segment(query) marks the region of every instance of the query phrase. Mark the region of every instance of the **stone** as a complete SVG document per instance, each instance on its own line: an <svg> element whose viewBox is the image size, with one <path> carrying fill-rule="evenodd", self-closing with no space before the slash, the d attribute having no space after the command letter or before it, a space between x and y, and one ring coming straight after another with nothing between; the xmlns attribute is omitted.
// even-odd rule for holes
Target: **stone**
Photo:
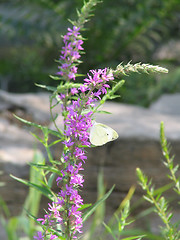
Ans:
<svg viewBox="0 0 180 240"><path fill-rule="evenodd" d="M27 188L25 185L21 184L12 178L11 179L10 174L14 175L18 177L28 179L29 175L29 167L28 163L32 161L35 151L34 147L35 145L35 139L28 131L10 123L6 119L0 118L0 169L1 173L0 177L0 181L6 184L0 188L0 194L4 201L7 202L12 214L17 214L19 211L25 199L27 192Z"/></svg>
<svg viewBox="0 0 180 240"><path fill-rule="evenodd" d="M173 94L164 94L156 101L150 105L150 110L152 110L154 112L169 115L171 115L171 117L178 116L180 116L180 105L179 107L180 99L180 95L179 93L175 93Z"/></svg>
<svg viewBox="0 0 180 240"><path fill-rule="evenodd" d="M146 139L150 139L159 140L159 136L160 122L164 121L165 126L167 139L168 138L173 140L180 139L180 127L179 123L180 119L180 115L175 116L171 116L171 114L164 114L159 111L153 111L153 109L149 109L137 106L109 102L104 105L103 110L109 111L113 114L109 115L105 115L105 114L97 116L97 122L101 122L110 126L116 130L119 134L119 139L123 139L126 138L131 139L133 138L141 140Z"/></svg>
<svg viewBox="0 0 180 240"><path fill-rule="evenodd" d="M23 110L23 112L31 116L35 121L39 121L41 123L48 121L49 121L50 116L49 111L49 94L47 93L26 93L24 94L10 93L0 90L0 101L1 103L0 108L0 112L10 109L11 110L18 108L18 109Z"/></svg>

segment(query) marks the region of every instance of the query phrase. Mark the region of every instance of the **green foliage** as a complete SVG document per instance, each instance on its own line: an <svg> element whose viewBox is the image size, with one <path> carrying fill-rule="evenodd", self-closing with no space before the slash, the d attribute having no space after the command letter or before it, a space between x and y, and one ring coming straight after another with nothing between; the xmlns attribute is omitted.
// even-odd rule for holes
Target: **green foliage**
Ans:
<svg viewBox="0 0 180 240"><path fill-rule="evenodd" d="M38 229L36 225L35 226L34 218L37 217L39 211L41 196L41 192L34 188L29 188L28 196L26 198L21 214L18 216L11 216L11 215L7 206L5 202L1 199L0 210L0 219L5 231L8 238L8 240L31 240L33 237L34 231ZM42 175L40 170L36 168L32 165L30 168L30 182L36 186L41 184ZM43 155L39 152L35 152L32 164L43 164L44 160Z"/></svg>
<svg viewBox="0 0 180 240"><path fill-rule="evenodd" d="M140 73L142 74L132 73L127 76L122 77L125 79L126 83L121 89L120 93L121 97L118 101L127 103L132 104L136 104L142 106L147 107L160 96L164 93L173 93L180 92L180 68L178 67L174 69L170 69L168 75L150 74ZM134 89L138 89L135 92Z"/></svg>
<svg viewBox="0 0 180 240"><path fill-rule="evenodd" d="M146 191L146 195L144 195L144 199L150 203L154 208L153 207L154 212L156 212L161 219L164 224L164 225L161 229L162 234L166 240L178 240L180 237L180 230L178 229L179 223L180 222L172 223L173 212L170 209L169 204L166 198L162 195L162 191L157 191L153 185L152 180L148 180L148 178L138 167L136 171L139 181L140 186L141 185L142 189ZM164 129L164 125L165 124L161 123L160 134L161 143L163 154L165 158L164 165L168 168L170 173L168 176L173 183L175 192L179 195L180 193L180 180L176 177L176 173L179 166L179 165L174 166L173 159L174 161L174 157L170 157L170 153L166 138L165 137Z"/></svg>
<svg viewBox="0 0 180 240"><path fill-rule="evenodd" d="M44 52L38 48L34 49L36 48L29 46L22 46L12 47L6 46L1 51L0 67L1 83L0 87L6 90L8 88L9 91L13 91L23 93L21 92L26 92L34 90L34 85L38 80L38 83L44 83L44 84L48 83L49 79L46 68L46 63L44 60L45 56ZM50 72L50 67L49 70Z"/></svg>
<svg viewBox="0 0 180 240"><path fill-rule="evenodd" d="M161 122L160 133L161 145L163 153L164 156L166 161L164 161L164 165L169 169L170 173L168 176L169 178L175 185L173 189L174 189L176 193L180 195L180 181L176 176L177 171L179 167L179 165L174 166L174 156L170 156L170 148L168 143L167 142L164 131L164 126L163 122Z"/></svg>
<svg viewBox="0 0 180 240"><path fill-rule="evenodd" d="M128 0L120 0L114 1L104 0L102 5L100 5L96 11L96 16L91 23L90 30L86 37L93 36L92 40L85 43L85 48L88 54L89 63L91 68L97 67L97 65L102 66L109 66L113 67L122 61L127 62L131 59L134 61L148 61L160 43L167 40L170 36L179 34L176 28L178 22L179 0L170 1L166 0L155 1L157 0L144 1Z"/></svg>
<svg viewBox="0 0 180 240"><path fill-rule="evenodd" d="M83 222L87 220L88 217L90 217L100 204L101 204L109 197L113 190L115 186L113 186L107 193L102 196L102 198L101 198L89 209L83 214Z"/></svg>
<svg viewBox="0 0 180 240"><path fill-rule="evenodd" d="M55 72L54 64L52 59L57 59L59 54L57 48L59 49L62 42L60 36L69 25L66 20L68 18L75 19L75 8L79 8L82 4L82 0L61 0L57 1L53 0L40 0L34 1L9 0L0 2L1 34L1 46L3 46L0 65L1 83L1 88L16 92L38 91L34 86L34 83L45 84L49 85L50 79L46 76ZM145 61L152 62L152 56L160 44L164 43L173 36L178 38L179 34L178 29L178 15L180 7L179 0L167 1L169 0L161 0L157 2L156 0L145 1L127 0L129 1L121 0L114 1L104 0L102 4L97 6L96 13L91 22L87 23L88 30L85 34L86 39L92 39L89 41L85 41L86 60L80 67L80 73L87 73L89 69L105 66L110 66L113 68L121 61L126 62L132 59L133 61ZM151 82L147 84L150 88L156 82L156 78L141 77L135 75L131 76L124 89L123 100L130 103L136 103L140 101L143 105L147 106L151 100L160 95L164 89L157 89L153 88L153 94L154 98L147 97L147 85L144 84L144 78ZM137 91L131 91L134 87L135 83L137 86ZM168 82L169 88L171 88L172 79Z"/></svg>
<svg viewBox="0 0 180 240"><path fill-rule="evenodd" d="M98 191L98 195L97 199L100 199L96 202L99 203L98 207L94 208L94 214L90 226L81 239L86 240L94 240L92 239L103 240L108 239L110 238L108 237L113 237L109 239L114 239L116 240L120 239L125 240L129 240L133 239L140 240L145 235L141 233L137 236L136 232L131 231L131 233L126 232L125 228L133 222L132 218L130 221L130 201L133 195L135 190L134 186L131 187L127 195L124 199L119 206L119 207L114 213L107 222L105 211L106 211L106 203L107 202L103 201L107 199L107 192L105 195L105 186L104 181L103 170L102 168L98 175L98 183L97 187ZM113 190L111 188L109 192L108 190L108 195L109 197L109 193ZM127 236L124 238L122 237Z"/></svg>

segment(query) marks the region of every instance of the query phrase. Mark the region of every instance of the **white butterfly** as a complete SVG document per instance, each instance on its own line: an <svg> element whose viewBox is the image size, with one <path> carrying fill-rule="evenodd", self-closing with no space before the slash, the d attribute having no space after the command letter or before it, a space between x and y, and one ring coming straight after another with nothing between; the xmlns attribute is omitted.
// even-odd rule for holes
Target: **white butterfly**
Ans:
<svg viewBox="0 0 180 240"><path fill-rule="evenodd" d="M91 144L95 145L96 146L101 146L107 143L108 142L112 141L118 138L118 136L117 132L110 127L106 125L99 123L94 122L94 123L90 130L90 140Z"/></svg>

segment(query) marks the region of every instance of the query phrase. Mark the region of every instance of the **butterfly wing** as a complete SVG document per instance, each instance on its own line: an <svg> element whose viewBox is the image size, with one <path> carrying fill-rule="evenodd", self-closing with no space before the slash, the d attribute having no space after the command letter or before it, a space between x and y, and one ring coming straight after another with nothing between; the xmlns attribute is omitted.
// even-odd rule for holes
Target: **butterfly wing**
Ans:
<svg viewBox="0 0 180 240"><path fill-rule="evenodd" d="M90 141L93 145L98 146L104 145L107 141L108 143L108 135L106 133L106 129L101 124L95 123L92 127L90 131Z"/></svg>
<svg viewBox="0 0 180 240"><path fill-rule="evenodd" d="M115 131L111 128L103 124L99 123L94 123L90 131L90 141L93 145L97 146L101 146L105 144L110 141L112 141L118 138L118 135L116 131Z"/></svg>

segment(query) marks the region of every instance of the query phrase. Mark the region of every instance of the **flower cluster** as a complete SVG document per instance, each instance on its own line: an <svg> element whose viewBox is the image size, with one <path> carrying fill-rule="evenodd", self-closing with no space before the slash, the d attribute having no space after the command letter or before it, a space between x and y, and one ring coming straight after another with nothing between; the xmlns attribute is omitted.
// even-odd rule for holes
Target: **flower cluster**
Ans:
<svg viewBox="0 0 180 240"><path fill-rule="evenodd" d="M83 170L82 165L87 158L84 147L90 147L89 136L90 135L89 130L92 125L92 118L93 112L92 110L96 101L101 99L101 96L107 93L107 89L109 86L108 82L114 79L112 74L106 69L91 70L85 79L83 84L78 88L72 88L65 94L64 92L59 94L62 104L62 110L64 118L64 149L62 157L63 167L57 179L57 185L60 189L60 190L55 199L49 206L48 210L44 216L44 218L37 219L41 224L44 230L44 233L38 232L34 239L40 240L45 239L54 239L58 238L57 232L69 239L77 238L76 234L81 233L82 223L82 213L78 210L83 204L83 200L78 192L79 187L83 187L84 178L78 171ZM71 79L75 80L75 75L77 71L77 67L75 65L80 57L79 52L84 49L81 46L83 42L80 38L79 28L74 26L72 30L68 28L68 33L63 37L65 45L62 49L60 59L61 65L57 74L61 76L65 80L70 81ZM71 100L72 95L77 100ZM56 227L60 225L60 230ZM70 104L66 102L70 100Z"/></svg>
<svg viewBox="0 0 180 240"><path fill-rule="evenodd" d="M56 74L62 76L64 80L71 80L71 79L75 80L75 74L77 73L77 69L76 64L81 56L80 53L83 49L81 45L83 44L83 41L79 32L79 28L75 26L73 26L73 29L68 28L68 30L67 34L63 36L64 46L63 48L62 46L61 54L59 60L59 61L61 64L62 65L57 68L59 68L59 72Z"/></svg>
<svg viewBox="0 0 180 240"><path fill-rule="evenodd" d="M88 78L84 79L84 84L78 89L76 89L76 94L78 93L80 97L77 100L73 101L71 105L67 107L68 114L65 120L65 125L66 127L64 132L67 139L63 142L65 146L64 158L68 165L65 170L61 170L62 176L57 178L58 185L62 185L61 181L67 182L67 179L69 179L69 183L65 185L65 189L60 191L59 196L64 197L60 204L65 204L65 196L68 196L69 204L68 214L71 227L74 231L73 230L72 234L75 239L75 233L77 232L81 233L82 224L81 213L78 209L83 202L83 201L77 190L79 186L83 188L83 176L79 174L79 170L82 170L81 166L83 161L84 163L87 158L83 146L90 147L89 136L89 129L92 125L92 118L93 112L89 110L86 114L81 110L88 110L89 106L93 106L95 102L101 98L100 96L107 93L107 88L111 87L107 83L107 82L114 79L111 73L107 73L107 69L91 70Z"/></svg>

